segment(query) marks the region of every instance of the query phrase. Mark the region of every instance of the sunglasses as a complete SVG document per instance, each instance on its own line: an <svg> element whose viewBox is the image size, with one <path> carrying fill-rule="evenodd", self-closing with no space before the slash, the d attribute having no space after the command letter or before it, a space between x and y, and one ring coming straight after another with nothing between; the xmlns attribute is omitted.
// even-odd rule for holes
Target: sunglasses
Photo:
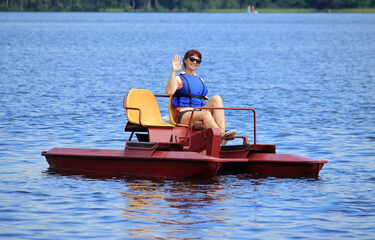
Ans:
<svg viewBox="0 0 375 240"><path fill-rule="evenodd" d="M196 61L197 64L199 64L203 61L201 59L197 59L191 56L189 56L188 59L192 62Z"/></svg>

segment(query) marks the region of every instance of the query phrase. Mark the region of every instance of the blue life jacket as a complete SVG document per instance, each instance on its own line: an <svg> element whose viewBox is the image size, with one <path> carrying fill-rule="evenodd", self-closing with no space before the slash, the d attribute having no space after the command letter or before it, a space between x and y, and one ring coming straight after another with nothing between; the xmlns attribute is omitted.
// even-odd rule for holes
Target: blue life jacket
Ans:
<svg viewBox="0 0 375 240"><path fill-rule="evenodd" d="M172 104L176 106L177 107L202 107L206 104L205 100L209 100L206 97L208 90L203 81L203 80L196 76L191 75L187 74L181 74L179 75L183 83L183 87L175 92L174 97Z"/></svg>

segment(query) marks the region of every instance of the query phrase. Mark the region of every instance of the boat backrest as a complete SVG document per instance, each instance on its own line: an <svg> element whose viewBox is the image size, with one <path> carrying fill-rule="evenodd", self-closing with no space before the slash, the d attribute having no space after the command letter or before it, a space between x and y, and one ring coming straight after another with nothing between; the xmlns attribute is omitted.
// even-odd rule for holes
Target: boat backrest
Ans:
<svg viewBox="0 0 375 240"><path fill-rule="evenodd" d="M126 97L126 105L125 105L127 117L129 122L135 124L146 126L159 127L173 127L173 125L166 123L162 120L158 103L154 95L150 90L144 89L131 89ZM140 120L140 114L141 116L141 123ZM134 109L128 109L132 107Z"/></svg>
<svg viewBox="0 0 375 240"><path fill-rule="evenodd" d="M176 107L172 104L173 98L173 96L170 96L168 105L169 115L170 122L174 125L176 125L176 113L175 111Z"/></svg>
<svg viewBox="0 0 375 240"><path fill-rule="evenodd" d="M176 115L176 107L172 104L173 98L173 96L170 96L168 107L169 112L169 116L170 122L174 125L182 126L187 127L187 125L181 124L177 124Z"/></svg>

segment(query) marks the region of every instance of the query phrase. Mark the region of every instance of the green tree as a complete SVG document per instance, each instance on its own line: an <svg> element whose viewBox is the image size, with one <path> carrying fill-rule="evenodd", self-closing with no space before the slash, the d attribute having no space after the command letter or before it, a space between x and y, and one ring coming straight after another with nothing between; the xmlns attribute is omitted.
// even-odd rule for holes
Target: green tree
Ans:
<svg viewBox="0 0 375 240"><path fill-rule="evenodd" d="M239 8L239 2L236 0L225 0L227 1L223 1L223 3L222 7L225 8Z"/></svg>
<svg viewBox="0 0 375 240"><path fill-rule="evenodd" d="M119 8L125 11L146 10L164 11L168 10L175 11L199 11L207 9L238 8L242 8L245 9L248 5L252 5L257 8L264 7L306 8L324 9L327 8L360 8L375 7L375 0L0 0L0 10L5 11L86 11L97 11L109 8Z"/></svg>

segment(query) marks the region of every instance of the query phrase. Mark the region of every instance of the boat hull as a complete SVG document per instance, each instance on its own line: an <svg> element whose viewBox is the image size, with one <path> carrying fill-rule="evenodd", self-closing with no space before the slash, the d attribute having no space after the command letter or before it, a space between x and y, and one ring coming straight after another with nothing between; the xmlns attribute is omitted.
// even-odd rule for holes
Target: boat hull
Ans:
<svg viewBox="0 0 375 240"><path fill-rule="evenodd" d="M293 178L296 177L317 177L323 166L327 161L318 160L291 154L261 153L254 153L246 158L238 157L228 158L214 158L201 153L193 152L165 151L156 151L150 156L143 156L134 151L127 155L126 150L82 149L71 148L54 148L48 151L42 152L50 166L51 169L72 173L123 177L124 176L133 176L159 178L171 178L175 179L184 178L188 178L211 179L218 174L237 174L241 173L258 174L266 176L283 177ZM231 155L228 151L226 155Z"/></svg>
<svg viewBox="0 0 375 240"><path fill-rule="evenodd" d="M121 177L126 176L135 176L157 178L174 178L172 179L187 178L212 179L217 173L222 164L221 160L205 159L200 160L185 158L179 158L175 157L171 154L162 158L154 157L143 158L127 157L124 150L83 149L59 148L55 148L41 153L45 157L51 169L73 173L86 174L96 174L101 176L105 175Z"/></svg>
<svg viewBox="0 0 375 240"><path fill-rule="evenodd" d="M290 154L262 153L251 154L248 158L248 162L230 162L224 163L220 171L222 173L244 173L257 174L266 176L294 178L297 177L318 177L319 173L323 166L328 161L314 159Z"/></svg>

